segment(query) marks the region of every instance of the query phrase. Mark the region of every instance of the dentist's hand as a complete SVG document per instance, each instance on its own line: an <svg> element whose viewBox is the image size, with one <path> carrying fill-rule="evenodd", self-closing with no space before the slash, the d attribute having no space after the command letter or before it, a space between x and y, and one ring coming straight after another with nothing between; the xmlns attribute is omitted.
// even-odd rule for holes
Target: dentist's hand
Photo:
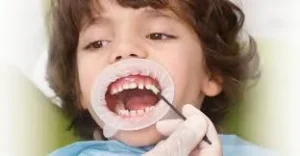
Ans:
<svg viewBox="0 0 300 156"><path fill-rule="evenodd" d="M180 120L179 119L175 120L164 120L156 123L156 127L159 133L169 137L167 139L160 142L150 151L144 154L147 156L189 156L187 155L194 156L222 156L222 150L219 138L216 130L212 122L199 110L193 106L188 104L183 107L182 112L187 119L186 121ZM205 135L213 143L210 145L206 142L202 140Z"/></svg>

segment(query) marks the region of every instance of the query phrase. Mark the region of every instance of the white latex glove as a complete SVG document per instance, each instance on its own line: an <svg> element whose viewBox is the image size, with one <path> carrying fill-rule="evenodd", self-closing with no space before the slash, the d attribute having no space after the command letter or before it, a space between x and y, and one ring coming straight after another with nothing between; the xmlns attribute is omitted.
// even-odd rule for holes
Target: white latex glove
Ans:
<svg viewBox="0 0 300 156"><path fill-rule="evenodd" d="M150 151L144 154L146 156L189 156L187 155L194 156L222 156L222 150L218 134L212 122L199 110L193 106L188 104L183 107L182 111L183 115L188 119L185 121L179 119L175 120L164 120L156 123L157 131L166 136L170 136L167 139L160 142ZM210 146L207 142L202 140L205 134L212 143Z"/></svg>

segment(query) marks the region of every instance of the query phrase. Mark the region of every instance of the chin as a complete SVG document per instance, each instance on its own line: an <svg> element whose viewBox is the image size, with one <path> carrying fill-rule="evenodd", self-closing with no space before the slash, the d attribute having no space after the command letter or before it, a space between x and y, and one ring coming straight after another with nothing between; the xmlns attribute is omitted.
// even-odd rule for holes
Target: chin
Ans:
<svg viewBox="0 0 300 156"><path fill-rule="evenodd" d="M164 138L164 136L157 132L155 126L151 126L140 130L132 131L119 131L112 139L120 141L130 146L135 147L147 146L156 144Z"/></svg>

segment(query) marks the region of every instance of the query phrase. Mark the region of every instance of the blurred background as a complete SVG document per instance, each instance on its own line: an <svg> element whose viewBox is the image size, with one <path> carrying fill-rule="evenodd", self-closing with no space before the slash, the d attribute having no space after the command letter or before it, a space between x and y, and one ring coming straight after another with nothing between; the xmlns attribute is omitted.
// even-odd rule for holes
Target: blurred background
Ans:
<svg viewBox="0 0 300 156"><path fill-rule="evenodd" d="M0 6L1 24L0 35L1 33L0 61L6 63L14 65L21 69L27 76L32 77L38 59L42 52L47 51L47 40L44 22L45 12L47 4L46 0L8 0L10 1L1 0ZM245 29L256 38L261 39L274 39L287 42L295 41L298 36L295 32L299 32L300 23L299 10L300 2L296 0L232 0L244 9L246 16L246 22Z"/></svg>
<svg viewBox="0 0 300 156"><path fill-rule="evenodd" d="M264 147L271 148L283 152L283 155L294 155L299 145L300 117L300 101L298 97L300 86L300 54L300 36L300 1L296 0L232 0L236 3L245 11L246 17L246 24L244 29L257 39L259 47L261 58L262 77L258 84L253 90L249 91L243 106L243 109L249 110L240 119L236 119L235 116L229 116L230 120L226 124L231 124L228 132L234 132L238 129L243 132L242 136L247 139ZM26 94L26 98L24 99L23 91L17 94L11 93L15 90L19 91L19 85L23 85L24 92L29 92L29 86L17 83L18 77L25 77L27 83L32 83L37 87L43 90L44 83L39 76L44 71L42 59L47 51L47 34L45 26L45 20L48 3L42 0L0 0L0 83L0 98L2 99L0 115L1 126L0 131L0 155L10 155L11 151L21 144L15 144L14 139L23 138L22 144L27 142L34 144L36 138L34 134L24 138L22 136L28 134L22 128L18 128L20 124L31 126L33 121L27 121L22 117L29 115L31 110L26 106L13 105L10 103L22 103L22 100L28 100L28 97L33 97L33 94ZM22 114L20 110L28 108L28 114ZM49 95L50 93L44 90L44 94ZM34 118L40 118L38 115ZM46 99L40 98L41 101ZM16 122L18 126L14 126Z"/></svg>

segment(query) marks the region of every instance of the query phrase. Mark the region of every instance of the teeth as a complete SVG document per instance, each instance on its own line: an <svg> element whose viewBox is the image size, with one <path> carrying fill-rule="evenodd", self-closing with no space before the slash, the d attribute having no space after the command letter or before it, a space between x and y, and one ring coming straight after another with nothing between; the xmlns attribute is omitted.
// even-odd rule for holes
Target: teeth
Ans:
<svg viewBox="0 0 300 156"><path fill-rule="evenodd" d="M129 87L131 89L133 89L137 88L137 84L133 83L131 83Z"/></svg>
<svg viewBox="0 0 300 156"><path fill-rule="evenodd" d="M125 109L124 106L125 108L124 103L120 103L118 104L117 104L115 108L115 112L118 112L119 114L120 110L124 110Z"/></svg>
<svg viewBox="0 0 300 156"><path fill-rule="evenodd" d="M119 86L118 88L118 92L122 92L123 90L122 86Z"/></svg>
<svg viewBox="0 0 300 156"><path fill-rule="evenodd" d="M143 115L144 114L144 110L138 110L137 113L139 115Z"/></svg>
<svg viewBox="0 0 300 156"><path fill-rule="evenodd" d="M159 93L159 89L158 89L154 86L152 85L150 89L154 94L158 94Z"/></svg>
<svg viewBox="0 0 300 156"><path fill-rule="evenodd" d="M128 110L124 110L124 114L125 116L129 116L129 111Z"/></svg>
<svg viewBox="0 0 300 156"><path fill-rule="evenodd" d="M152 85L148 84L144 87L148 90L150 90L151 86Z"/></svg>
<svg viewBox="0 0 300 156"><path fill-rule="evenodd" d="M125 115L129 116L127 115L133 116L138 115L142 115L149 112L154 109L154 106L150 106L152 107L147 107L143 110L134 110L128 111L130 110L119 109L118 112L119 115Z"/></svg>
<svg viewBox="0 0 300 156"><path fill-rule="evenodd" d="M124 115L124 110L119 110L118 113L120 115Z"/></svg>
<svg viewBox="0 0 300 156"><path fill-rule="evenodd" d="M137 113L137 111L133 110L131 110L130 113L131 116L135 116Z"/></svg>
<svg viewBox="0 0 300 156"><path fill-rule="evenodd" d="M119 91L115 88L111 90L111 95L113 95L117 93Z"/></svg>
<svg viewBox="0 0 300 156"><path fill-rule="evenodd" d="M123 108L121 108L117 111L119 115L124 116L129 116L133 117L137 115L144 115L144 114L149 112L153 110L155 106L150 106L152 107L147 107L143 110L134 110L128 111L130 110L126 110Z"/></svg>
<svg viewBox="0 0 300 156"><path fill-rule="evenodd" d="M148 107L146 107L145 110L146 113L150 111L150 108Z"/></svg>
<svg viewBox="0 0 300 156"><path fill-rule="evenodd" d="M146 88L147 90L151 90L154 94L158 94L159 92L159 90L156 86L148 84L147 83Z"/></svg>
<svg viewBox="0 0 300 156"><path fill-rule="evenodd" d="M151 91L155 94L157 94L161 91L154 85L150 84L144 84L142 83L138 84L136 83L132 82L130 83L126 83L117 87L111 88L110 90L110 94L113 95L117 94L125 90L131 89L135 89L137 88L141 90L146 89Z"/></svg>
<svg viewBox="0 0 300 156"><path fill-rule="evenodd" d="M110 95L113 95L123 91L123 90L134 89L139 88L137 89L143 90L144 88L148 90L150 90L154 93L156 94L159 93L159 89L156 86L148 84L144 86L145 85L141 84L137 85L136 83L132 83L130 84L125 84L122 86L117 87L119 88L115 88L111 89L110 93L112 94Z"/></svg>
<svg viewBox="0 0 300 156"><path fill-rule="evenodd" d="M139 84L138 87L141 91L142 90L144 89L144 85L143 84Z"/></svg>
<svg viewBox="0 0 300 156"><path fill-rule="evenodd" d="M150 109L151 112L154 108L154 106L151 106Z"/></svg>
<svg viewBox="0 0 300 156"><path fill-rule="evenodd" d="M130 88L129 84L124 84L123 87L124 90L128 90Z"/></svg>

